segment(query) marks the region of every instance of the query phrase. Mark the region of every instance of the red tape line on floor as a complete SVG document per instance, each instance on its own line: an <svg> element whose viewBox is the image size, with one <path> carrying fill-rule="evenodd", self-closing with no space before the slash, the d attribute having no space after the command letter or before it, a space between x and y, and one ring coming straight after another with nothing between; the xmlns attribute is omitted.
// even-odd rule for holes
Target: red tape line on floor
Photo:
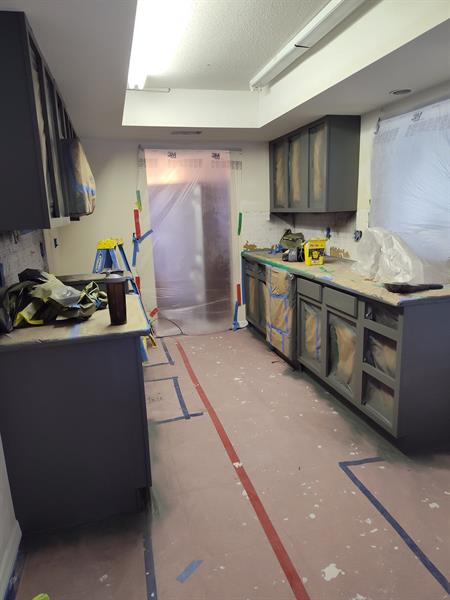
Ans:
<svg viewBox="0 0 450 600"><path fill-rule="evenodd" d="M199 396L203 403L211 419L227 453L255 511L256 515L277 558L281 567L284 572L294 594L296 600L311 600L288 554L263 505L245 469L241 464L238 456L216 412L199 382L185 351L181 343L177 342L176 344L186 368Z"/></svg>

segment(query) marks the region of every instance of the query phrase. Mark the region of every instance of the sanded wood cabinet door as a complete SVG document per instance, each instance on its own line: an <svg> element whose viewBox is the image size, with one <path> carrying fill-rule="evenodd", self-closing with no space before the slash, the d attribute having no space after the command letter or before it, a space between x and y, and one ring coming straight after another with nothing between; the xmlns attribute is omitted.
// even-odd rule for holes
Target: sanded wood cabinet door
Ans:
<svg viewBox="0 0 450 600"><path fill-rule="evenodd" d="M308 206L309 153L308 148L308 134L306 130L303 130L289 140L289 207L295 211L302 210L307 210Z"/></svg>
<svg viewBox="0 0 450 600"><path fill-rule="evenodd" d="M270 147L271 177L271 192L272 208L276 210L286 210L289 208L288 203L288 159L289 147L287 139L282 139L281 141L273 142Z"/></svg>
<svg viewBox="0 0 450 600"><path fill-rule="evenodd" d="M326 209L327 197L327 126L326 122L322 122L308 129L309 155L309 183L308 206L310 211L321 211Z"/></svg>

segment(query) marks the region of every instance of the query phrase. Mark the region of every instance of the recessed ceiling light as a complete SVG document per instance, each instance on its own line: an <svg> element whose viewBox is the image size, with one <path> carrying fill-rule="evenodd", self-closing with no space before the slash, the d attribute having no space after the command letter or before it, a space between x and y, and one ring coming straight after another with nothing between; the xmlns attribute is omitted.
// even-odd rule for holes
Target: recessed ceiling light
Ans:
<svg viewBox="0 0 450 600"><path fill-rule="evenodd" d="M138 0L137 4L128 77L128 87L132 89L142 89L148 76L157 76L166 73L172 63L181 41L192 12L192 0Z"/></svg>
<svg viewBox="0 0 450 600"><path fill-rule="evenodd" d="M390 91L389 94L397 96L405 95L411 93L412 90L407 88L403 88L405 89L398 89Z"/></svg>

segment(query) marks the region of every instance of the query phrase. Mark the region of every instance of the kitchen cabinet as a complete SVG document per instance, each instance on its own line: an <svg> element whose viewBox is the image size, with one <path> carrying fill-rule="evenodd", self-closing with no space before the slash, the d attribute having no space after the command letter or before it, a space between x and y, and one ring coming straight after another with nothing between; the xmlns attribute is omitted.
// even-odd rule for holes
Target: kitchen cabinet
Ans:
<svg viewBox="0 0 450 600"><path fill-rule="evenodd" d="M310 212L314 213L352 211L356 210L359 162L360 116L338 116L330 115L275 140L270 143L271 212L282 212L293 213Z"/></svg>
<svg viewBox="0 0 450 600"><path fill-rule="evenodd" d="M266 333L266 318L265 301L266 297L265 290L266 283L265 278L265 266L244 261L244 278L246 306L246 312L247 320L257 329L265 335Z"/></svg>
<svg viewBox="0 0 450 600"><path fill-rule="evenodd" d="M0 73L4 84L1 97L2 107L0 114L0 168L2 175L2 192L0 196L0 231L52 228L69 222L68 184L63 166L62 140L75 138L76 134L55 81L33 35L24 13L1 11L0 16Z"/></svg>
<svg viewBox="0 0 450 600"><path fill-rule="evenodd" d="M307 267L301 263L287 263L262 251L243 253L244 274L252 273L253 280L257 281L262 268L277 268L295 275L297 301L293 306L297 334L290 362L307 369L387 432L397 438L416 438L437 439L445 434L450 420L450 405L447 400L450 383L450 373L446 364L450 353L450 329L445 326L450 315L450 291L445 289L438 292L423 292L415 298L392 294L362 278L359 283L349 261L329 260L325 276L315 267ZM246 284L246 298L248 321L260 329L260 317L252 315L251 310L261 310L258 286Z"/></svg>
<svg viewBox="0 0 450 600"><path fill-rule="evenodd" d="M126 324L111 328L108 309L97 311L85 322L68 321L37 327L18 329L0 338L0 378L2 385L0 408L0 427L15 513L24 534L58 529L100 520L114 515L141 511L149 496L151 481L149 439L141 350L141 337L149 334L149 325L139 297L129 293L126 297L128 318Z"/></svg>

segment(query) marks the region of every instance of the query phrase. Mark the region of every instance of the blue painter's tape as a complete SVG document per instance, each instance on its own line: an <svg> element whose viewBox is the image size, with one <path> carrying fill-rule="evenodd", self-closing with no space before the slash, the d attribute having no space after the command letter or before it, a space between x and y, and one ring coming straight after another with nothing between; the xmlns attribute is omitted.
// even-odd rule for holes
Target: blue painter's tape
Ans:
<svg viewBox="0 0 450 600"><path fill-rule="evenodd" d="M245 283L244 257L241 257L241 304L244 305L246 304Z"/></svg>
<svg viewBox="0 0 450 600"><path fill-rule="evenodd" d="M176 579L181 583L184 583L198 568L202 563L204 561L200 560L194 560L178 575Z"/></svg>
<svg viewBox="0 0 450 600"><path fill-rule="evenodd" d="M140 341L140 345L141 357L142 362L144 363L148 362L148 355L145 343L144 342L141 337Z"/></svg>
<svg viewBox="0 0 450 600"><path fill-rule="evenodd" d="M282 330L278 328L271 324L268 324L269 328L278 332L281 336L289 335L289 332L287 331Z"/></svg>
<svg viewBox="0 0 450 600"><path fill-rule="evenodd" d="M181 409L183 414L186 419L190 419L190 415L183 397L180 386L178 381L178 377L174 377L173 380L174 385L175 389Z"/></svg>
<svg viewBox="0 0 450 600"><path fill-rule="evenodd" d="M338 464L343 471L366 497L377 510L388 522L398 534L413 553L421 562L429 572L448 594L450 592L450 583L445 576L424 553L417 544L383 505L357 477L351 470L350 467L377 462L385 460L380 457L372 457L372 458L340 462Z"/></svg>
<svg viewBox="0 0 450 600"><path fill-rule="evenodd" d="M173 365L174 365L174 361L164 340L162 338L161 343L163 348L166 356L167 358L168 364Z"/></svg>
<svg viewBox="0 0 450 600"><path fill-rule="evenodd" d="M151 515L147 513L145 520L144 527L143 541L144 547L144 562L147 593L147 600L157 600L157 591L156 582L154 561L151 537Z"/></svg>
<svg viewBox="0 0 450 600"><path fill-rule="evenodd" d="M233 317L232 330L235 331L239 329L239 325L237 317L238 317L238 303L236 300L235 305L234 313Z"/></svg>
<svg viewBox="0 0 450 600"><path fill-rule="evenodd" d="M168 377L150 380L148 380L149 384L151 382L167 381L172 380L174 385L175 391L183 414L183 418L190 419L190 415L183 397L177 376L171 376L173 377Z"/></svg>
<svg viewBox="0 0 450 600"><path fill-rule="evenodd" d="M178 421L183 421L187 419L183 416L177 416L179 417L175 417L161 420L152 422L157 425L158 425L175 422ZM201 416L205 413L202 412L197 412L193 413L189 413L191 418Z"/></svg>
<svg viewBox="0 0 450 600"><path fill-rule="evenodd" d="M149 365L145 367L148 368L159 366L170 365L174 365L174 361L172 357L166 344L162 338L157 338L161 340L161 344L164 350L167 360L167 362L162 362Z"/></svg>
<svg viewBox="0 0 450 600"><path fill-rule="evenodd" d="M78 337L80 332L81 322L80 324L79 322L75 324L71 326L71 327L69 335L70 339L72 339Z"/></svg>

